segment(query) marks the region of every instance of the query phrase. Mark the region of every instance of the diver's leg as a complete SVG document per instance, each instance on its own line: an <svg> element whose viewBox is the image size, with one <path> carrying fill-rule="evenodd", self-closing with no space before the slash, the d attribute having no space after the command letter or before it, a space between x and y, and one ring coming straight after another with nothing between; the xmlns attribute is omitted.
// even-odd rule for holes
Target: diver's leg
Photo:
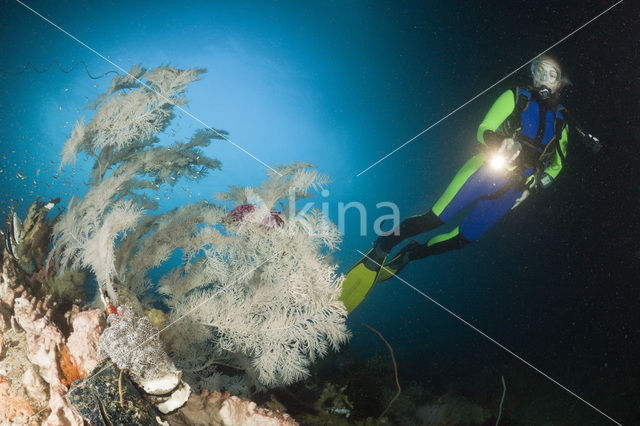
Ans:
<svg viewBox="0 0 640 426"><path fill-rule="evenodd" d="M495 199L484 199L479 201L461 223L459 227L460 233L462 235L470 241L475 241L503 217L514 206L516 201L522 194L521 188L513 187L499 198Z"/></svg>
<svg viewBox="0 0 640 426"><path fill-rule="evenodd" d="M523 193L514 187L497 199L480 199L462 222L460 226L448 233L437 235L424 244L413 241L399 251L397 255L382 267L377 278L377 282L386 280L398 273L411 261L446 252L461 249L482 235L513 207L517 199ZM488 179L484 182L489 184L490 189L494 192L501 187L498 180Z"/></svg>
<svg viewBox="0 0 640 426"><path fill-rule="evenodd" d="M485 154L478 154L467 161L457 173L452 181L432 209L426 213L408 218L397 228L388 235L379 237L374 246L384 253L390 252L392 248L406 239L434 229L443 224L462 209L493 190L491 184L487 183L487 172L483 166L485 158Z"/></svg>
<svg viewBox="0 0 640 426"><path fill-rule="evenodd" d="M457 250L462 248L469 244L469 240L460 234L457 226L454 230L448 233L439 235L433 238L424 244L420 244L416 241L412 241L400 250L396 256L390 261L384 264L379 273L376 282L384 281L399 273L406 265L412 261L419 259L453 250Z"/></svg>
<svg viewBox="0 0 640 426"><path fill-rule="evenodd" d="M413 242L400 251L396 257L389 263L391 267L395 266L398 271L408 263L412 261L454 250L462 249L471 242L461 234L458 226L454 230L448 233L437 235L424 244Z"/></svg>
<svg viewBox="0 0 640 426"><path fill-rule="evenodd" d="M489 229L513 207L517 198L523 193L511 187L504 195L496 199L483 199L478 201L469 214L465 217L460 226L448 233L439 235L432 238L427 243L422 245L418 244L413 246L409 251L408 256L409 261L419 259L453 250L461 249L470 243L476 240Z"/></svg>

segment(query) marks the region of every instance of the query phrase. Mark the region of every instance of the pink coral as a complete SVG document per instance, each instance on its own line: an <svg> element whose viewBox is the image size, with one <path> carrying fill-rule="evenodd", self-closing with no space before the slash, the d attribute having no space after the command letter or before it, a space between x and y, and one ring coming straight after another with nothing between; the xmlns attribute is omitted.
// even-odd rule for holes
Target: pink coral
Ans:
<svg viewBox="0 0 640 426"><path fill-rule="evenodd" d="M25 421L34 414L34 409L24 397L17 396L10 388L10 383L0 375L0 420L5 419L10 422L16 422L21 421L21 423Z"/></svg>
<svg viewBox="0 0 640 426"><path fill-rule="evenodd" d="M104 329L104 323L102 313L100 309L94 309L75 313L71 315L71 320L73 331L67 340L67 344L70 353L77 362L78 368L82 371L90 372L94 369L98 362L98 340Z"/></svg>
<svg viewBox="0 0 640 426"><path fill-rule="evenodd" d="M63 424L80 425L84 424L83 419L71 404L67 396L67 388L63 383L64 374L61 370L58 362L60 355L60 351L64 344L64 337L56 325L51 320L51 312L48 301L39 300L35 297L29 297L24 291L22 296L14 299L14 314L17 322L25 331L27 335L28 349L27 357L31 363L39 367L40 375L49 383L50 399L49 406L51 412L44 425L58 425Z"/></svg>

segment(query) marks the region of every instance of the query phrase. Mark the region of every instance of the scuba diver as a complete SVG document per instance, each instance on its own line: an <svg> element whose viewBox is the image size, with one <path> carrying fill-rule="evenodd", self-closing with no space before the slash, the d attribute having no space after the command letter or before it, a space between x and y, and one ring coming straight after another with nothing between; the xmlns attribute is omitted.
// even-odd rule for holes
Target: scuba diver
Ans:
<svg viewBox="0 0 640 426"><path fill-rule="evenodd" d="M579 135L589 142L594 153L600 148L598 139L580 129L559 101L561 91L569 82L557 60L546 54L538 57L530 65L533 87L508 89L494 102L478 128L477 139L480 143L480 152L463 165L443 194L428 212L407 218L389 234L378 238L369 252L350 269L345 278L341 298L349 314L360 304L374 284L388 279L397 274L411 261L462 248L482 235L510 210L522 203L530 194L549 187L561 171L566 157L569 121ZM473 208L453 231L432 237L425 245L412 240L390 260L385 261L392 249L406 239L439 227L449 222L458 212L473 204Z"/></svg>

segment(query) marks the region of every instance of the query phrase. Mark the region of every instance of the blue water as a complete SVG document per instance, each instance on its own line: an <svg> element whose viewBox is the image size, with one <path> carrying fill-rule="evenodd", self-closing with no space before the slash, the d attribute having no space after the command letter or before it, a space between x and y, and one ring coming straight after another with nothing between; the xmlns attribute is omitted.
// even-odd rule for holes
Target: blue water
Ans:
<svg viewBox="0 0 640 426"><path fill-rule="evenodd" d="M28 1L33 11L16 2L4 1L0 18L2 37L0 53L0 181L3 185L2 216L13 206L23 215L32 199L62 196L62 206L84 191L90 165L81 161L57 173L61 149L82 109L108 86L111 76L91 80L80 66L67 75L54 66L48 72L12 74L29 62L40 69L57 59L65 69L82 60L94 76L117 68L96 53L126 69L138 62L149 68L164 64L208 69L206 77L189 88L189 112L206 124L230 132L230 139L268 165L307 160L332 177L328 197L316 196L317 206L327 202L331 219L338 222L338 202L360 201L368 209L367 236L360 235L355 210L346 215L344 242L336 256L344 273L372 243L374 218L388 212L374 207L380 201L396 202L403 218L429 209L473 150L477 126L494 99L510 86L528 83L526 68L512 75L387 159L360 176L356 175L614 3L602 1L568 2L552 6L542 2L485 5L475 2L232 2L60 2ZM637 178L638 106L638 26L627 17L639 15L629 0L561 44L555 52L564 59L573 84L564 103L612 147L597 160L575 144L569 150L574 158L553 187L502 221L470 247L410 265L401 276L426 294L616 418L638 421L638 383L626 380L638 353L637 288L638 255ZM435 375L444 384L469 378L489 365L496 370L495 387L486 394L500 394L500 366L523 364L442 309L397 280L376 286L363 304L348 319L354 335L348 350L360 358L386 351L377 337L359 324L364 321L379 329L394 347L402 376L426 383ZM162 208L168 209L212 195L230 185L248 185L263 181L265 166L227 142L215 141L205 152L222 161L222 168L197 184L179 183ZM607 419L524 366L521 374L537 387L530 400L561 400L571 414L543 404L536 412L547 412L549 424L572 424L571 417L585 424L605 424ZM179 120L185 134L203 125L184 115ZM512 418L518 424L529 424L525 418Z"/></svg>

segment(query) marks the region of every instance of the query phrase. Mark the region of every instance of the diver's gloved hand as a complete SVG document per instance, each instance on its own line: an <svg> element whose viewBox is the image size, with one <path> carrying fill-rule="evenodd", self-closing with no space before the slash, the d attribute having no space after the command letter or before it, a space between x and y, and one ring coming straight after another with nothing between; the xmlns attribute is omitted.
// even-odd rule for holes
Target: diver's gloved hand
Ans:
<svg viewBox="0 0 640 426"><path fill-rule="evenodd" d="M507 163L511 163L518 157L522 150L522 145L517 141L511 138L504 138L498 150L498 154L504 157Z"/></svg>
<svg viewBox="0 0 640 426"><path fill-rule="evenodd" d="M528 198L529 194L530 196L530 191L527 189L525 189L519 198L516 199L515 203L511 208L511 210L515 209L515 208Z"/></svg>

